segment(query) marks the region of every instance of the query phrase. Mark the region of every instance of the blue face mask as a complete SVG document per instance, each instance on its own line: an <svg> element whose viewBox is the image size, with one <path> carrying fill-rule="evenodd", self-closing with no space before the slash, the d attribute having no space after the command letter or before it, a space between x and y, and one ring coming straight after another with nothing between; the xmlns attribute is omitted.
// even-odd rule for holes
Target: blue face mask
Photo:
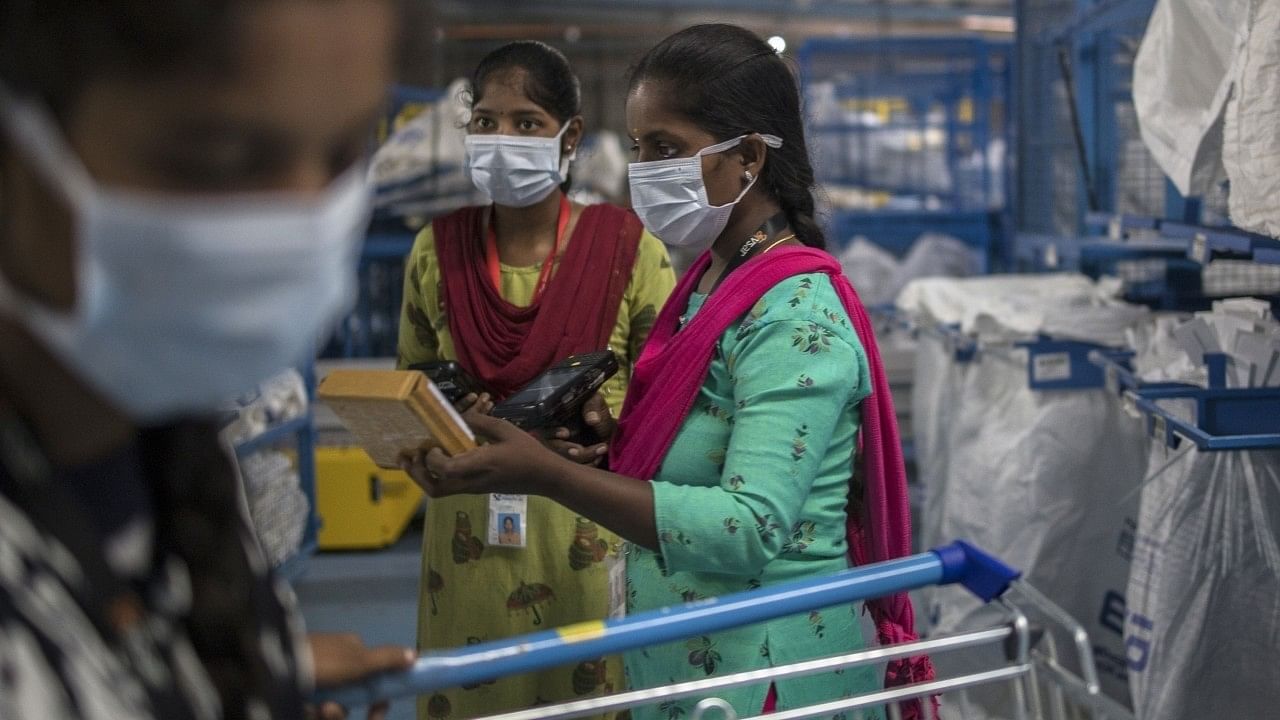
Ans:
<svg viewBox="0 0 1280 720"><path fill-rule="evenodd" d="M493 203L509 207L527 207L543 200L565 181L572 156L562 157L561 140L570 125L566 123L554 138L528 137L485 134L468 135L465 140L467 160L466 171L473 184L488 195Z"/></svg>
<svg viewBox="0 0 1280 720"><path fill-rule="evenodd" d="M628 170L633 208L647 229L666 244L675 247L708 248L723 231L735 206L746 194L758 178L753 178L733 202L718 206L710 205L702 172L702 156L730 150L740 144L747 136L742 136L708 147L689 157L630 164ZM782 140L774 135L761 135L766 145L772 148L781 148Z"/></svg>
<svg viewBox="0 0 1280 720"><path fill-rule="evenodd" d="M354 301L359 242L369 214L369 192L362 167L354 167L319 197L255 195L220 197L162 197L101 187L92 179L45 112L0 90L0 127L47 184L61 194L74 215L77 303L73 311L61 313L23 295L0 279L0 311L14 316L89 385L136 421L156 421L180 415L210 411L285 368L312 358L319 343Z"/></svg>

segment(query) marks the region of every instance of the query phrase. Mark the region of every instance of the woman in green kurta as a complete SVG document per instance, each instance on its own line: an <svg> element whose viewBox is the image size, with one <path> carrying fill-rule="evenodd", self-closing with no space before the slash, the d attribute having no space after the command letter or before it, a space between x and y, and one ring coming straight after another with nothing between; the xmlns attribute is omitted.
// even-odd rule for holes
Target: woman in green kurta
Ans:
<svg viewBox="0 0 1280 720"><path fill-rule="evenodd" d="M853 555L887 559L910 553L905 484L887 385L866 314L831 256L821 251L823 235L813 216L813 173L806 150L795 81L785 63L756 35L731 25L705 25L679 32L652 49L636 68L627 103L627 124L638 158L629 169L633 205L648 229L668 244L707 249L663 310L635 369L624 414L611 434L610 471L567 462L506 422L472 412L466 418L489 444L450 459L438 451L420 454L405 466L432 496L513 491L509 473L520 471L523 491L549 497L627 538L627 610L640 611L844 570ZM632 652L625 658L630 685L636 689L768 668L809 658L847 653L864 647L858 607L838 607ZM877 690L882 684L871 670L849 670L716 692L742 716L825 703ZM913 638L909 607L873 606L884 637ZM637 720L680 720L691 715L699 697L634 710ZM892 665L894 682L931 678L926 658ZM882 718L883 708L872 706L832 718ZM866 494L852 495L855 456L863 472ZM917 703L905 706L909 718L922 717ZM865 426L862 453L854 454Z"/></svg>
<svg viewBox="0 0 1280 720"><path fill-rule="evenodd" d="M628 611L657 608L847 569L845 529L850 470L862 401L871 388L865 353L826 275L802 275L785 280L766 293L747 316L721 336L698 396L651 484L659 547L654 550L632 545L627 558ZM863 646L858 607L843 606L638 651L625 658L630 687L643 688L850 652ZM837 676L821 675L776 683L780 706L790 708L880 688L876 672L866 667ZM750 686L719 694L743 714L763 707L768 686ZM635 717L674 720L691 711L693 702L667 704L660 713L641 711ZM686 324L695 318L708 296L694 293L683 316Z"/></svg>
<svg viewBox="0 0 1280 720"><path fill-rule="evenodd" d="M544 342L546 362L536 363L538 337L573 335L573 323L598 325L622 367L601 391L610 408L620 409L634 360L675 281L665 248L627 212L608 206L581 207L569 204L553 183L545 199L530 206L496 205L491 209L466 209L439 221L419 234L407 264L398 361L401 368L419 362L457 360L491 387L517 385L570 352L602 348L603 344L574 348ZM427 502L419 622L419 647L424 650L451 648L602 617L608 613L607 564L620 555L621 543L615 534L544 497L528 497L527 513L517 521L527 547L510 547L486 542L491 515L487 496L461 496ZM539 43L517 43L494 52L477 70L471 135L561 138L566 157L581 133L575 82L562 55ZM591 696L622 688L621 658L603 658L597 661L440 693L421 700L418 715L424 720L451 720ZM500 324L510 315L525 322L510 324L522 335L506 365L494 362L477 325ZM473 275L487 283L489 267L456 268L456 264L488 266L483 250L487 227L495 228L497 289L466 283ZM617 275L603 291L614 295L593 303L576 291L597 279L582 274ZM523 203L522 188L494 186L487 180L495 202ZM571 108L552 93L544 97L545 86L573 87ZM558 229L556 211L563 206L570 210ZM473 167L473 180L489 168ZM610 304L610 308L579 307L584 304ZM554 252L558 235L567 245ZM539 240L531 253L525 239Z"/></svg>

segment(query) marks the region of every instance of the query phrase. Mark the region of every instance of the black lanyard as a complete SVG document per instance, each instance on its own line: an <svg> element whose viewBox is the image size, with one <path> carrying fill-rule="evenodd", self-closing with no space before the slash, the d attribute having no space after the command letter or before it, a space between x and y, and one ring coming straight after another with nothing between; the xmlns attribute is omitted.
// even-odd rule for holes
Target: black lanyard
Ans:
<svg viewBox="0 0 1280 720"><path fill-rule="evenodd" d="M766 221L757 231L740 246L710 290L708 295L714 292L730 274L746 263L753 255L758 246L786 229L788 225L788 221L784 212L779 212Z"/></svg>

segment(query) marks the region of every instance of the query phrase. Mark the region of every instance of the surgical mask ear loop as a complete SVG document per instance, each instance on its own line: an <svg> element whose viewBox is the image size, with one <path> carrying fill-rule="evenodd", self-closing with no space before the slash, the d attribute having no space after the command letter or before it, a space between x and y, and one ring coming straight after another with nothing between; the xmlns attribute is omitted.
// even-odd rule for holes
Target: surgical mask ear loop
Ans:
<svg viewBox="0 0 1280 720"><path fill-rule="evenodd" d="M576 161L578 146L570 146L561 150L560 174L567 180L572 163ZM561 141L572 123L576 116L566 122L557 135L557 142Z"/></svg>
<svg viewBox="0 0 1280 720"><path fill-rule="evenodd" d="M703 156L725 152L738 146L750 135L743 135L702 149L696 155L699 159ZM748 171L744 171L744 177L748 182L741 192L730 202L720 205L711 205L709 198L706 198L708 208L719 209L736 205L741 201L759 179L759 175L753 175ZM776 149L782 147L782 140L776 136L767 134L760 135L767 147ZM702 182L704 199L706 195L705 175Z"/></svg>

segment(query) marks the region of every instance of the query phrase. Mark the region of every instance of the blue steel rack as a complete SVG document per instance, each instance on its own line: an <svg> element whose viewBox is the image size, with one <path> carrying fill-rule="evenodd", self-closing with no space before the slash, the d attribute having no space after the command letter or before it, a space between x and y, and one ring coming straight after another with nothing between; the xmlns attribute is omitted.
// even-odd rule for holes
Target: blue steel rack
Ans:
<svg viewBox="0 0 1280 720"><path fill-rule="evenodd" d="M1042 334L1035 339L1016 342L1009 345L993 346L985 345L961 331L958 325L942 324L930 327L918 327L896 310L877 308L876 313L883 317L891 317L896 324L916 332L928 332L942 339L948 353L959 363L971 362L981 353L1007 354L1013 348L1025 350L1027 354L1026 368L1028 387L1040 391L1063 390L1090 390L1104 387L1105 377L1102 370L1095 365L1091 356L1100 353L1107 357L1128 358L1133 354L1123 349L1083 341L1057 338Z"/></svg>
<svg viewBox="0 0 1280 720"><path fill-rule="evenodd" d="M1206 354L1203 358L1208 371L1208 388L1182 383L1143 383L1133 372L1126 359L1101 353L1092 353L1089 360L1104 372L1107 388L1121 399L1128 410L1144 417L1152 437L1171 448L1177 448L1183 440L1191 442L1201 451L1280 449L1280 388L1228 388L1225 380L1229 357L1221 354ZM1195 420L1189 421L1162 405L1161 401L1187 401L1195 405Z"/></svg>
<svg viewBox="0 0 1280 720"><path fill-rule="evenodd" d="M1195 223L1222 214L1221 198L1183 198L1168 181L1140 140L1132 98L1132 62L1156 0L1025 0L1016 4L1018 16L1018 167L1015 209L1017 232L1070 237L1079 235L1089 224L1087 213L1160 215ZM1077 117L1082 148L1077 149L1071 115ZM1071 72L1069 85L1063 73L1062 54ZM1081 157L1089 170L1081 169Z"/></svg>
<svg viewBox="0 0 1280 720"><path fill-rule="evenodd" d="M1202 279L1204 266L1213 260L1224 259L1248 261L1262 265L1280 264L1280 241L1264 236L1229 227L1206 225L1139 215L1094 212L1085 214L1085 227L1092 237L1020 234L1017 258L1018 266L1023 271L1076 270L1095 278L1105 275L1126 275L1121 264L1145 264L1159 271L1136 279L1127 277L1126 299L1159 309L1189 311L1206 309L1217 296L1205 295Z"/></svg>
<svg viewBox="0 0 1280 720"><path fill-rule="evenodd" d="M808 128L811 145L835 149L823 155L816 169L820 183L846 185L896 198L883 209L834 209L828 225L834 243L843 243L860 234L900 256L921 233L931 231L952 235L979 251L984 271L999 256L1007 222L1004 212L1011 180L1009 164L991 169L990 141L1003 136L1010 145L1009 105L1012 65L1011 44L974 38L879 38L810 40L797 53L803 86L811 93L819 83L831 83L843 117L849 107L859 110L874 105L892 108L879 124L830 118L813 118ZM880 167L871 163L876 138L905 131L940 134L943 141L939 152L947 178L940 178L925 162L926 152L900 154ZM981 157L980 166L964 172L961 161ZM904 198L921 207L910 210L895 203Z"/></svg>

